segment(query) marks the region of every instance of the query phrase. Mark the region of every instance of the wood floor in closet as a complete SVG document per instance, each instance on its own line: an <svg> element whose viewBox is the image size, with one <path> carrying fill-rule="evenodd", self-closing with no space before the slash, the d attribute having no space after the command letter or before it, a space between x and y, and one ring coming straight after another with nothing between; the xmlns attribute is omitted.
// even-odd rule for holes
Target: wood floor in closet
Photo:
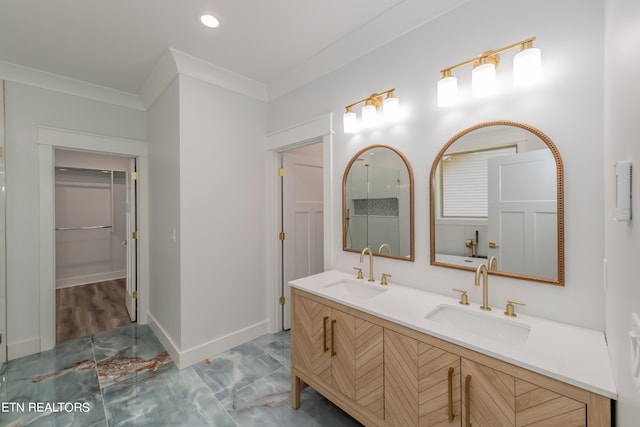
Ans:
<svg viewBox="0 0 640 427"><path fill-rule="evenodd" d="M85 336L122 326L131 323L125 304L126 288L125 279L112 280L77 286L56 289L56 339L58 343L71 339Z"/></svg>

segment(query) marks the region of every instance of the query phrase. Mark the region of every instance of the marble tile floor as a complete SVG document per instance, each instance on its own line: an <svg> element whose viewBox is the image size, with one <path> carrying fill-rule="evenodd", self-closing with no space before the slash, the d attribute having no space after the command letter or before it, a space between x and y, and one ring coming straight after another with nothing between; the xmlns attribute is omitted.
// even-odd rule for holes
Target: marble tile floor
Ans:
<svg viewBox="0 0 640 427"><path fill-rule="evenodd" d="M51 350L10 361L0 368L0 426L191 426L243 426L348 427L361 425L309 387L303 392L301 408L294 412L290 405L290 344L288 331L264 336L182 370L178 369L148 326L133 324L62 343Z"/></svg>

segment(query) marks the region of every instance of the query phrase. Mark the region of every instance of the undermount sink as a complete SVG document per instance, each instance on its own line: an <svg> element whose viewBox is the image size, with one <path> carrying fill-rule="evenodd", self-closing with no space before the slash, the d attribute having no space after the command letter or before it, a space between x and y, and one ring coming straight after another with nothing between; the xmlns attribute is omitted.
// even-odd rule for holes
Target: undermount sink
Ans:
<svg viewBox="0 0 640 427"><path fill-rule="evenodd" d="M427 319L445 325L451 326L460 329L469 333L480 335L486 338L510 344L520 344L526 342L530 331L530 326L519 322L508 319L493 318L492 314L470 311L474 309L453 306L444 304L439 306L424 317Z"/></svg>
<svg viewBox="0 0 640 427"><path fill-rule="evenodd" d="M370 299L389 290L381 285L365 282L361 283L353 281L342 281L327 285L326 284L325 288L334 290L342 295L362 299Z"/></svg>

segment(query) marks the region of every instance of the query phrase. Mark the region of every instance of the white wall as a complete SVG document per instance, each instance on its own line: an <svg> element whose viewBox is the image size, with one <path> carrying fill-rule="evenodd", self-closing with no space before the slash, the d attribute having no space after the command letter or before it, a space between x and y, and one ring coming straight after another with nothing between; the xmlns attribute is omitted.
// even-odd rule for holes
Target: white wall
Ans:
<svg viewBox="0 0 640 427"><path fill-rule="evenodd" d="M180 167L179 144L180 139L179 112L179 85L176 77L148 110L149 162L149 192L150 290L150 302L149 313L153 323L157 324L175 347L180 348L182 340L181 336L180 249L181 242L180 217ZM172 230L175 230L175 241L172 240Z"/></svg>
<svg viewBox="0 0 640 427"><path fill-rule="evenodd" d="M640 315L640 287L638 283L638 256L640 244L640 196L637 172L640 168L640 144L638 140L637 123L640 110L640 100L637 96L640 92L640 57L638 53L637 44L640 39L640 3L635 0L606 0L606 64L604 156L604 194L605 254L607 261L606 329L611 359L619 397L617 404L617 426L636 426L640 417L640 393L631 377L629 337L627 333L630 327L631 312ZM634 218L631 222L617 222L612 219L615 201L615 188L613 165L618 160L629 160L633 162L635 183L633 190L632 206Z"/></svg>
<svg viewBox="0 0 640 427"><path fill-rule="evenodd" d="M266 103L190 77L180 75L180 201L182 344L184 351L202 345L212 345L223 337L241 333L244 329L260 331L258 335L266 332L267 312L265 266L267 256L265 250L266 222L262 213L266 204L265 163Z"/></svg>
<svg viewBox="0 0 640 427"><path fill-rule="evenodd" d="M6 169L8 177L6 199L7 231L7 338L10 359L39 350L39 273L33 266L38 265L39 213L37 126L46 126L95 134L142 140L146 139L146 124L144 112L13 82L7 80L5 93L6 111Z"/></svg>
<svg viewBox="0 0 640 427"><path fill-rule="evenodd" d="M266 102L180 73L162 93L149 110L150 169L151 285L150 306L151 324L180 368L184 367L268 332L268 307L266 283L266 221L262 213L266 204L265 161Z"/></svg>
<svg viewBox="0 0 640 427"><path fill-rule="evenodd" d="M603 1L541 1L523 11L523 3L506 0L485 0L481 2L470 2L303 88L272 101L269 106L269 130L275 131L329 112L336 112L333 156L335 195L341 195L341 176L351 157L361 148L376 143L390 144L404 153L412 164L415 176L416 262L412 263L376 258L377 270L392 273L394 281L449 295L453 286L470 290L470 298L478 302L482 291L474 286L472 273L429 265L429 229L428 182L431 165L440 148L457 132L479 122L502 119L524 122L539 128L553 140L563 157L565 169L565 213L566 285L561 287L499 277L491 277L489 302L502 307L508 297L526 301L523 312L600 330L604 330L604 308L602 302L603 215L602 150L603 124ZM490 99L473 100L469 97L471 66L457 71L460 89L466 95L459 106L443 109L437 107L435 90L441 69L473 57L485 50L498 48L532 36L537 36L536 44L543 52L543 81L532 87L512 88L510 63L517 50L502 54L498 73L500 93ZM401 105L407 116L400 124L352 135L343 134L341 116L346 105L369 94L396 87ZM341 228L333 227L334 268L349 272L358 262L358 255L341 251ZM341 224L341 204L337 196L328 212L336 224Z"/></svg>

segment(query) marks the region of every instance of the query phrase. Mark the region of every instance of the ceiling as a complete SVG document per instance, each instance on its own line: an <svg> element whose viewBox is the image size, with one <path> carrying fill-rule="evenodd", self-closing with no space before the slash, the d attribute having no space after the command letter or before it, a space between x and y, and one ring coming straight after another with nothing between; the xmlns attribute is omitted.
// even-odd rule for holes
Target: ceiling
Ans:
<svg viewBox="0 0 640 427"><path fill-rule="evenodd" d="M0 0L0 60L128 93L137 94L165 50L170 47L265 84L272 98L325 74L425 23L469 0L95 0ZM199 24L198 17L203 12L213 13L221 22L217 29L209 29Z"/></svg>

